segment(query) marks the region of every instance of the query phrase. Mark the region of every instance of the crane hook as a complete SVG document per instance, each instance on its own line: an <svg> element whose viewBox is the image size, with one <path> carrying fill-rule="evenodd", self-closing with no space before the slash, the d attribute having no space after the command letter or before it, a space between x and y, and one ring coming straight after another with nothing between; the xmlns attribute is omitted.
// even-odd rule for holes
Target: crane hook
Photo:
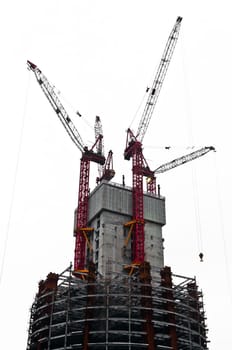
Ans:
<svg viewBox="0 0 232 350"><path fill-rule="evenodd" d="M199 254L200 262L203 262L203 253L201 251Z"/></svg>

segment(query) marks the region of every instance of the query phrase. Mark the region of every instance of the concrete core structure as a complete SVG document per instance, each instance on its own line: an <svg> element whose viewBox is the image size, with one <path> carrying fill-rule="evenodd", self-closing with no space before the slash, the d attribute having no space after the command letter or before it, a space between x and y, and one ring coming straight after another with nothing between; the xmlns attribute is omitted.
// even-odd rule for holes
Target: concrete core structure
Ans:
<svg viewBox="0 0 232 350"><path fill-rule="evenodd" d="M124 266L130 264L132 260L131 252L132 236L126 244L125 243L129 229L124 225L132 219L132 193L131 188L109 182L104 181L94 189L90 196L89 203L89 226L94 228L93 234L89 238L94 251L88 251L89 260L95 263L97 272L104 276L113 273L121 273ZM164 197L152 195L147 193L144 196L145 241L145 260L150 262L151 268L151 274L164 266L163 248L162 227L165 223L165 201Z"/></svg>

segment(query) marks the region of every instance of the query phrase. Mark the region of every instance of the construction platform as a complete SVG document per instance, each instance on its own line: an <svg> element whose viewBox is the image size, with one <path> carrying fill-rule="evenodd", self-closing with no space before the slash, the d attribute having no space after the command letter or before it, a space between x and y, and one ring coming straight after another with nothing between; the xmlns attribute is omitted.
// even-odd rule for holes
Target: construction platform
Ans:
<svg viewBox="0 0 232 350"><path fill-rule="evenodd" d="M112 350L140 350L144 349L153 350L199 350L208 349L207 342L207 333L202 293L198 289L195 279L172 274L170 267L165 267L159 270L160 278L156 280L150 273L150 264L145 262L131 276L125 273L113 274L109 277L103 277L95 271L93 263L90 267L88 273L83 280L72 274L72 267L67 268L63 273L59 274L50 273L45 281L39 282L39 289L31 309L29 332L27 350L57 350L66 349L101 350L105 349Z"/></svg>

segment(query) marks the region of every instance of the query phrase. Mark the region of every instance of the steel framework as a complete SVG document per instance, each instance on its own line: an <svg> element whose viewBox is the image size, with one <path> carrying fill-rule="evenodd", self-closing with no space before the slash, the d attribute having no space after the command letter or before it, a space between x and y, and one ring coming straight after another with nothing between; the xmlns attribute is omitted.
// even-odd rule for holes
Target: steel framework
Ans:
<svg viewBox="0 0 232 350"><path fill-rule="evenodd" d="M169 267L164 267L160 272L160 278L151 280L150 267L147 262L139 266L136 273L128 277L126 273L105 278L95 275L94 266L90 267L85 280L72 276L72 266L59 275L50 273L45 281L40 282L39 289L31 309L31 315L27 350L46 350L70 349L97 350L102 349L114 350L118 349L123 350L129 349L134 350L144 349L155 350L161 349L166 350L203 350L208 349L207 342L207 333L202 294L198 289L195 279L172 274Z"/></svg>

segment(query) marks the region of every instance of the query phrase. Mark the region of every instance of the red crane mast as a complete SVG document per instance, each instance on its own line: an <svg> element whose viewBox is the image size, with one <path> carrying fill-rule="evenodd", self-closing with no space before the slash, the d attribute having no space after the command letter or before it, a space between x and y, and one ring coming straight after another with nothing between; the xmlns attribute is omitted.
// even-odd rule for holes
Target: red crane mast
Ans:
<svg viewBox="0 0 232 350"><path fill-rule="evenodd" d="M54 87L50 84L48 80L41 71L34 63L27 61L28 68L33 72L40 86L53 108L69 135L72 140L81 152L82 154L80 165L79 193L78 198L78 205L75 213L74 234L76 236L74 256L74 271L75 273L86 271L86 242L88 242L88 233L94 229L88 227L88 211L89 189L90 162L94 162L103 166L105 163L105 158L102 152L102 134L99 134L96 138L95 142L90 150L85 145L79 133L54 90Z"/></svg>
<svg viewBox="0 0 232 350"><path fill-rule="evenodd" d="M143 176L146 176L150 178L148 185L148 191L155 194L155 181L154 172L151 171L143 155L142 142L148 127L156 103L174 50L178 37L182 18L178 17L168 39L154 80L152 86L149 90L149 95L141 118L136 136L134 134L129 128L127 131L126 147L124 153L124 158L129 161L132 157L132 183L133 217L131 222L133 226L133 245L132 249L133 259L133 264L141 264L144 260L144 216L143 193Z"/></svg>

